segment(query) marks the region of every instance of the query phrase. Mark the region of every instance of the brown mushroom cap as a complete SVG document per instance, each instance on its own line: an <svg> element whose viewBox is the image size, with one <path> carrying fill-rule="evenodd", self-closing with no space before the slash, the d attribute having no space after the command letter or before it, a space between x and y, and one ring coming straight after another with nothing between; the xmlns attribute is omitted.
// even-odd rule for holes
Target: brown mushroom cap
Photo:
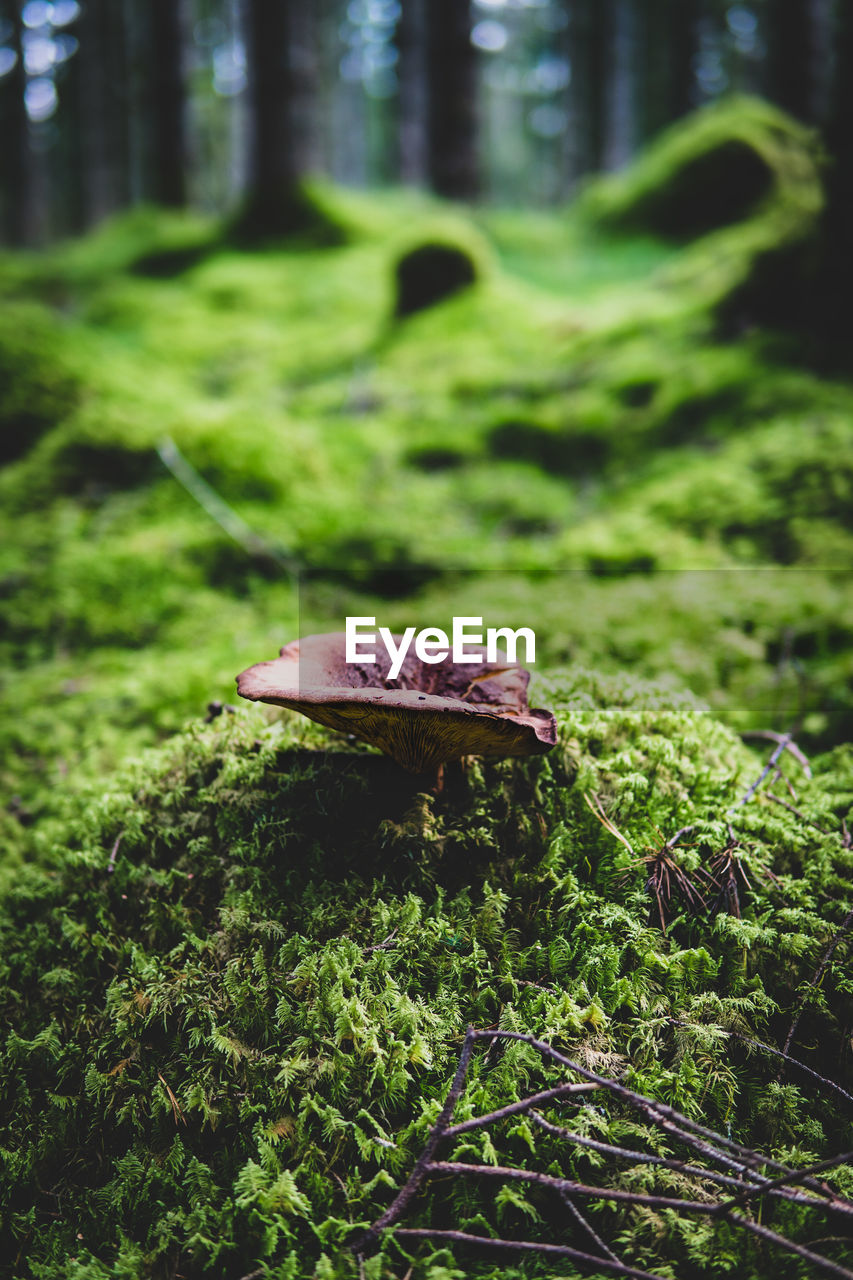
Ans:
<svg viewBox="0 0 853 1280"><path fill-rule="evenodd" d="M409 651L395 680L389 679L390 659L378 645L376 663L346 663L344 632L312 635L283 647L278 658L254 665L236 677L240 697L290 708L321 724L375 745L412 773L421 773L468 754L501 757L547 752L556 742L556 722L551 712L527 707L528 672L515 662L487 663L484 650L468 644L467 651L480 654L478 663L455 664L449 657L435 664L424 663Z"/></svg>

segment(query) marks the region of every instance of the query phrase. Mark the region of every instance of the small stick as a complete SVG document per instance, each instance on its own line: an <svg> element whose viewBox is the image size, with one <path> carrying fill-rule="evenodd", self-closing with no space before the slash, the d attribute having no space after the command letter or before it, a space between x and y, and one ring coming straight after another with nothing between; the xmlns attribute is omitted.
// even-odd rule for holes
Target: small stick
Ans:
<svg viewBox="0 0 853 1280"><path fill-rule="evenodd" d="M179 1118L186 1127L187 1122L176 1096L158 1069L157 1075L166 1092L172 1108L174 1122L177 1126Z"/></svg>
<svg viewBox="0 0 853 1280"><path fill-rule="evenodd" d="M853 1280L853 1272L823 1256L814 1253L804 1246L798 1244L741 1215L730 1212L725 1216L729 1222L804 1258L820 1269L834 1275L841 1277L841 1280Z"/></svg>
<svg viewBox="0 0 853 1280"><path fill-rule="evenodd" d="M634 1092L616 1080L598 1076L531 1034L468 1026L453 1081L442 1108L409 1179L386 1212L351 1245L355 1253L378 1242L379 1232L393 1225L426 1178L450 1174L526 1182L554 1190L602 1251L602 1256L589 1255L568 1246L471 1236L464 1233L426 1229L395 1229L395 1238L444 1240L518 1252L532 1252L576 1259L615 1274L644 1278L650 1275L621 1264L573 1203L574 1197L662 1208L723 1219L810 1262L814 1267L847 1280L853 1280L853 1272L734 1211L734 1207L766 1195L853 1216L853 1202L837 1194L813 1175L851 1159L851 1152L798 1171L718 1134L663 1103ZM690 1200L585 1184L532 1170L433 1159L441 1140L527 1110L542 1128L607 1154L662 1166L738 1190L727 1199ZM565 1131L531 1110L536 1102L551 1100L590 1088L604 1088L639 1111L648 1120L694 1150L737 1173L735 1178L674 1160L620 1148ZM500 1040L527 1043L545 1057L582 1077L584 1085L567 1082L452 1127L449 1123L462 1092L476 1041L487 1040L490 1046ZM731 1033L756 1047L793 1062L786 1054L737 1033ZM756 1170L762 1166L778 1172L772 1180ZM820 1200L794 1189L795 1185L818 1192ZM674 1025L690 1026L672 1018Z"/></svg>
<svg viewBox="0 0 853 1280"><path fill-rule="evenodd" d="M686 1163L682 1160L662 1157L598 1141L553 1124L536 1112L531 1112L531 1118L544 1130L575 1144L595 1150L603 1154L632 1161L664 1168L701 1178L741 1191L744 1187L743 1174L753 1180L751 1194L774 1193L773 1188L783 1183L785 1179L770 1181L750 1170L745 1170L741 1177L733 1177L717 1171ZM795 1194L784 1194L780 1191L780 1197L809 1205L815 1205L815 1198ZM853 1206L849 1211L853 1216Z"/></svg>
<svg viewBox="0 0 853 1280"><path fill-rule="evenodd" d="M552 986L547 986L528 980L516 979L517 985L531 988L542 991L549 994L555 995L559 994L556 988Z"/></svg>
<svg viewBox="0 0 853 1280"><path fill-rule="evenodd" d="M716 1201L695 1201L669 1196L630 1191L619 1188L593 1186L532 1170L496 1165L480 1165L450 1161L436 1161L426 1164L426 1172L431 1175L458 1174L462 1176L480 1176L511 1181L520 1181L557 1190L563 1190L570 1194L597 1200L612 1200L619 1203L646 1205L650 1207L675 1209L689 1213L708 1213L716 1208Z"/></svg>
<svg viewBox="0 0 853 1280"><path fill-rule="evenodd" d="M463 1089L472 1052L477 1035L473 1027L468 1027L454 1077L443 1106L430 1132L424 1148L408 1180L385 1212L358 1239L352 1246L356 1252L363 1251L365 1245L375 1242L380 1231L395 1222L419 1189L428 1172L433 1155L446 1130Z"/></svg>
<svg viewBox="0 0 853 1280"><path fill-rule="evenodd" d="M848 1151L836 1156L811 1165L802 1170L797 1170L772 1180L762 1186L745 1189L719 1206L718 1212L724 1213L729 1209L741 1206L757 1195L762 1195L804 1179L809 1178L816 1174L853 1160L853 1151Z"/></svg>
<svg viewBox="0 0 853 1280"><path fill-rule="evenodd" d="M294 573L297 566L291 558L281 554L259 536L222 498L188 461L171 437L165 435L156 447L160 459L176 479L219 527L251 557L264 559L272 562L287 573Z"/></svg>
<svg viewBox="0 0 853 1280"><path fill-rule="evenodd" d="M748 802L758 789L761 784L776 766L780 757L792 739L791 734L779 736L778 743L771 755L766 765L758 777L748 788L742 797L726 811L731 813Z"/></svg>
<svg viewBox="0 0 853 1280"><path fill-rule="evenodd" d="M559 1194L563 1204L600 1250L603 1255L612 1261L619 1263L620 1259L616 1255L602 1239L595 1230L584 1214L580 1211L566 1192L561 1190Z"/></svg>
<svg viewBox="0 0 853 1280"><path fill-rule="evenodd" d="M681 828L663 845L665 850L672 850L682 837L693 832L695 828L695 823Z"/></svg>
<svg viewBox="0 0 853 1280"><path fill-rule="evenodd" d="M718 1146L737 1155L746 1168L760 1164L784 1173L790 1172L789 1167L769 1157L756 1152L692 1120L668 1105L636 1093L617 1081L599 1076L560 1053L551 1046L526 1033L505 1030L497 1031L475 1031L471 1033L477 1038L499 1038L516 1040L530 1044L541 1053L585 1078L598 1084L638 1109L652 1121L666 1128L668 1123L701 1136ZM773 1053L780 1052L756 1041L752 1043ZM815 1183L814 1188L826 1195L826 1189ZM673 1024L690 1026L672 1018ZM741 1036L747 1043L750 1038ZM817 1074L804 1067L811 1074ZM839 1086L834 1086L843 1094Z"/></svg>
<svg viewBox="0 0 853 1280"><path fill-rule="evenodd" d="M113 845L110 855L107 870L109 875L114 872L115 868L116 857L124 834L122 831L117 837Z"/></svg>
<svg viewBox="0 0 853 1280"><path fill-rule="evenodd" d="M805 1064L790 1056L785 1050L781 1050L746 1035L733 1029L726 1029L724 1034L732 1036L741 1040L745 1043L764 1052L784 1059L786 1063L796 1068L838 1094L848 1102L853 1103L853 1096L834 1081L821 1075ZM689 1029L691 1024L677 1019L669 1019L672 1023Z"/></svg>
<svg viewBox="0 0 853 1280"><path fill-rule="evenodd" d="M634 851L632 846L625 836L620 832L606 814L597 795L583 792L583 798L588 807L601 824L625 846L633 856Z"/></svg>
<svg viewBox="0 0 853 1280"><path fill-rule="evenodd" d="M797 761L800 765L807 778L811 779L813 775L809 761L797 744L790 739L790 735L784 735L771 730L746 730L741 732L741 738L762 738L779 743L784 741L784 746Z"/></svg>
<svg viewBox="0 0 853 1280"><path fill-rule="evenodd" d="M394 940L398 932L398 927L395 927L385 938L382 942L362 948L362 954L365 955L384 950L389 950L397 945Z"/></svg>
<svg viewBox="0 0 853 1280"><path fill-rule="evenodd" d="M497 1239L479 1236L454 1230L438 1230L419 1228L397 1228L394 1233L395 1239L414 1240L428 1239L443 1240L451 1243L468 1244L512 1252L537 1252L554 1257L569 1258L633 1280L664 1280L659 1274L646 1272L607 1258L589 1254L571 1247L545 1243Z"/></svg>
<svg viewBox="0 0 853 1280"><path fill-rule="evenodd" d="M831 939L809 984L812 988L816 987L820 981L838 944L848 931L853 923L853 909L851 909L844 919L841 925ZM790 1025L782 1051L782 1055L787 1055L802 1015L805 997L803 996L796 1014ZM777 1077L780 1081L784 1073L784 1063Z"/></svg>
<svg viewBox="0 0 853 1280"><path fill-rule="evenodd" d="M543 1102L568 1095L585 1093L597 1090L600 1086L595 1083L567 1083L538 1093L493 1111L450 1126L444 1130L444 1136L450 1138L519 1113L525 1112Z"/></svg>
<svg viewBox="0 0 853 1280"><path fill-rule="evenodd" d="M764 793L769 799L783 807L796 816L806 824L814 828L823 834L827 834L824 828L820 827L817 823L807 817L798 809L793 805L779 797L769 790Z"/></svg>
<svg viewBox="0 0 853 1280"><path fill-rule="evenodd" d="M736 1225L755 1232L771 1242L796 1253L821 1268L846 1280L853 1280L853 1272L764 1227L731 1211L728 1203L692 1201L625 1191L620 1189L592 1187L532 1171L497 1166L456 1164L449 1162L436 1162L429 1166L429 1172L469 1174L532 1182L538 1185L553 1187L600 1200L615 1200L623 1203L644 1204L651 1207L674 1208L684 1212L710 1216L722 1216Z"/></svg>

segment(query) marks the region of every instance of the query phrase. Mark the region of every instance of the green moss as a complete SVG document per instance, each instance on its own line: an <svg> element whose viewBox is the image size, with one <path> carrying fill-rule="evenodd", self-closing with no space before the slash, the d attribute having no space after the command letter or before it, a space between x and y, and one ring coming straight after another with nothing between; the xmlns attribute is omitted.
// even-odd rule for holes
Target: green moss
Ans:
<svg viewBox="0 0 853 1280"><path fill-rule="evenodd" d="M718 1032L732 1027L771 1037L782 1027L844 910L851 859L839 827L853 800L853 762L848 751L819 762L799 801L812 827L767 802L754 802L734 817L751 889L742 889L741 916L695 914L674 899L666 937L643 887L644 870L590 812L583 795L592 792L638 853L686 822L696 827L679 860L691 875L726 843L725 813L761 763L689 700L627 680L605 681L581 672L538 691L557 707L562 728L556 752L534 764L471 765L437 798L416 793L389 762L290 717L281 722L255 711L187 733L103 789L87 812L70 815L52 875L25 874L3 901L0 1000L9 1030L2 1057L5 1232L2 1257L19 1259L14 1274L63 1275L73 1254L81 1274L221 1274L268 1263L274 1275L304 1274L325 1255L328 1275L356 1274L344 1246L354 1226L375 1217L407 1174L446 1087L465 1023L530 1029L613 1072L746 1141L821 1153L839 1140L837 1112L798 1082L769 1096L773 1066L748 1057ZM523 1049L478 1059L459 1115L501 1104L547 1073ZM711 1241L669 1231L653 1242L641 1217L604 1214L598 1227L628 1240L627 1257L688 1258L705 1274ZM419 1200L411 1222L498 1222L490 1195L437 1188ZM844 943L798 1038L805 1056L818 1018L824 1045L840 1037L852 1010L836 975ZM545 1168L557 1152L506 1137L514 1157ZM729 1241L743 1275L767 1274L747 1244ZM603 1134L625 1134L618 1107L598 1111ZM493 1266L465 1261L466 1274L498 1275ZM430 1275L427 1249L411 1274ZM583 1171L583 1155L568 1158L567 1170ZM547 1217L524 1234L550 1231ZM375 949L394 929L393 946Z"/></svg>
<svg viewBox="0 0 853 1280"><path fill-rule="evenodd" d="M31 825L3 816L10 854L33 856L35 826L57 806L56 777L73 787L122 753L203 713L209 695L228 699L233 673L288 640L296 630L292 589L234 543L164 468L156 447L168 433L190 463L272 550L312 567L358 575L362 613L384 609L377 565L423 571L443 612L455 600L448 569L583 569L593 576L550 602L543 624L547 657L573 656L608 667L630 662L648 676L674 669L738 727L766 727L768 714L803 714L820 746L847 736L849 669L845 593L830 584L824 567L850 563L845 489L850 392L780 363L760 334L735 345L715 341L707 301L687 275L677 284L646 273L653 264L672 273L692 252L596 237L584 220L480 214L478 230L417 195L390 193L380 199L326 191L322 198L348 234L338 248L238 253L221 245L175 278L139 276L130 268L142 255L219 242L213 226L143 211L121 217L81 243L0 265L0 288L63 298L63 327L26 302L45 335L61 336L61 360L38 356L39 388L68 368L79 391L23 458L0 471L0 587L5 605L0 643L6 667L30 667L50 706L34 705L19 678L5 681L1 738L4 785ZM391 328L393 263L403 247L439 234L468 249L477 262L478 285ZM729 568L779 561L811 573L763 595L760 622L748 590L704 595L701 633L678 603L655 579L629 586L624 576L689 568ZM805 672L803 699L794 696L794 667L776 671L787 651ZM534 582L523 608L542 616ZM826 601L826 614L802 613L811 599ZM548 290L541 288L542 253L550 262ZM575 609L576 592L591 603L583 615Z"/></svg>
<svg viewBox="0 0 853 1280"><path fill-rule="evenodd" d="M59 423L71 412L79 397L79 387L68 356L63 332L50 312L34 303L19 302L5 304L0 319L0 467L26 454L44 433Z"/></svg>

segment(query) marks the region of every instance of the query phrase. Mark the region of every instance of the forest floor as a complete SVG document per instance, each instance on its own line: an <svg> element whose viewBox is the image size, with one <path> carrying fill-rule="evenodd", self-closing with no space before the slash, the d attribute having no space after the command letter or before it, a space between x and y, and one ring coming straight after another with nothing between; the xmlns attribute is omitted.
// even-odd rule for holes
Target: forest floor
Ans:
<svg viewBox="0 0 853 1280"><path fill-rule="evenodd" d="M821 190L806 139L762 107L749 118L776 177L756 212L727 211L689 236L661 235L648 197L726 115L719 112L559 215L454 210L412 193L314 193L338 241L237 250L205 219L136 210L66 247L0 259L0 418L7 431L0 472L2 629L0 1007L12 1026L0 1062L4 1114L0 1275L41 1276L358 1276L346 1241L380 1214L407 1178L448 1088L467 1024L538 1035L594 1071L795 1166L838 1154L851 1140L850 811L853 804L853 388L801 365L797 339L752 321L742 301L759 265L810 232ZM391 628L472 614L537 630L533 703L555 709L561 738L550 757L460 768L437 797L370 752L271 708L233 707L235 674L307 629L339 629L346 614L374 615ZM594 1205L595 1227L627 1265L670 1275L815 1275L724 1219L687 1218L664 1206ZM455 1141L455 1157L700 1201L710 1193L703 1177L567 1148L526 1120ZM506 1181L497 1194L448 1176L418 1198L408 1225L590 1246L589 1232L561 1221L544 1188ZM365 1276L576 1275L569 1262L479 1260L462 1246L398 1240L360 1264ZM457 1119L555 1083L555 1067L524 1042L477 1053ZM395 318L395 263L413 247L447 243L466 254L477 281L405 318ZM615 1099L550 1115L604 1141L666 1153L668 1140ZM762 1221L853 1264L820 1213L781 1198ZM749 1048L744 1038L789 1049L822 1083ZM774 742L767 731L797 739L752 793ZM844 1165L826 1176L840 1194L853 1190L853 1171Z"/></svg>

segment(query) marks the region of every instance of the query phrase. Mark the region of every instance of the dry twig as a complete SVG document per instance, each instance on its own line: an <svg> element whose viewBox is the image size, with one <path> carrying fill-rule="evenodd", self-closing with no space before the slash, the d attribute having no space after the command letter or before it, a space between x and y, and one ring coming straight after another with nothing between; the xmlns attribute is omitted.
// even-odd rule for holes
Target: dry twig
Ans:
<svg viewBox="0 0 853 1280"><path fill-rule="evenodd" d="M532 1253L565 1258L614 1274L641 1280L661 1280L620 1261L609 1245L599 1236L574 1203L576 1199L644 1206L720 1219L805 1260L817 1271L853 1280L852 1270L774 1231L740 1210L768 1196L852 1218L853 1203L813 1176L852 1159L853 1151L799 1170L750 1149L702 1125L658 1100L638 1094L617 1080L601 1077L528 1033L468 1027L450 1091L410 1177L387 1210L352 1246L358 1254L377 1244L384 1230L394 1226L396 1241L438 1240L512 1253ZM555 1192L598 1251L594 1255L567 1244L495 1238L451 1230L395 1227L426 1179L434 1176L494 1179L527 1183ZM592 1185L544 1172L504 1165L482 1165L434 1158L441 1142L521 1113L528 1113L539 1127L555 1136L610 1157L672 1169L704 1183L704 1200L627 1190L620 1187ZM569 1081L453 1126L452 1116L463 1089L476 1042L498 1040L524 1042L552 1062L580 1077L582 1082ZM538 1105L570 1096L590 1087L610 1092L646 1120L707 1159L732 1171L734 1175L602 1142L551 1123L534 1109ZM724 1187L731 1194L720 1200L708 1183ZM759 1172L762 1167L775 1172L773 1178Z"/></svg>

